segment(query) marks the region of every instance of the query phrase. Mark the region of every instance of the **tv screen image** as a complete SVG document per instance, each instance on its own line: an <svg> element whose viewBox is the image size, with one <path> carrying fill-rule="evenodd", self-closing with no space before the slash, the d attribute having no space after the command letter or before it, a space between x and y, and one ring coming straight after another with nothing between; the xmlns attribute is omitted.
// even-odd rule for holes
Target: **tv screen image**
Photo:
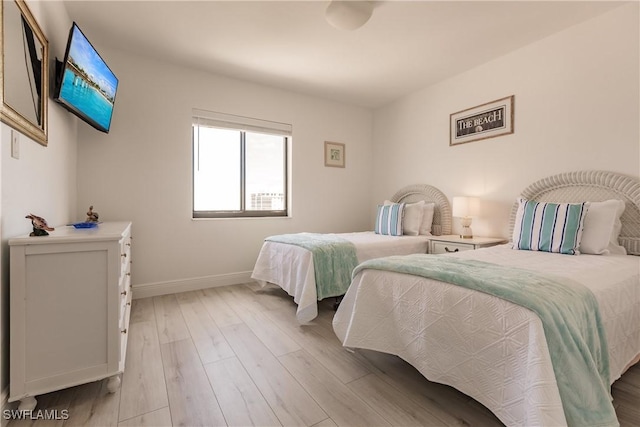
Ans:
<svg viewBox="0 0 640 427"><path fill-rule="evenodd" d="M59 82L56 100L82 119L100 131L108 132L110 128L118 82L117 78L74 22L71 28L63 65L62 75L58 76Z"/></svg>

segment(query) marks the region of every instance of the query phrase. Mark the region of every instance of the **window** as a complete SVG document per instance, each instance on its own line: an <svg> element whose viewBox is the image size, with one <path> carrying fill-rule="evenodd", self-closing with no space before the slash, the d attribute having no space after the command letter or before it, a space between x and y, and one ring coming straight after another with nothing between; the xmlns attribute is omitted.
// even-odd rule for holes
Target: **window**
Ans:
<svg viewBox="0 0 640 427"><path fill-rule="evenodd" d="M287 216L288 210L288 147L291 136L291 125L200 110L194 110L192 130L193 160L193 218L215 218Z"/></svg>

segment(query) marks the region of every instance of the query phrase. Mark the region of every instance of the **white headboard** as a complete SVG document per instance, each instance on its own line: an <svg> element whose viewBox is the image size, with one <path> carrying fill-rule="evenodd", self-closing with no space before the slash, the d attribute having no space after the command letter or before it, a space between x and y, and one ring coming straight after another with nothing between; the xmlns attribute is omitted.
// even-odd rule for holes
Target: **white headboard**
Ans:
<svg viewBox="0 0 640 427"><path fill-rule="evenodd" d="M451 233L452 219L452 211L447 197L438 189L430 185L418 184L404 187L397 192L392 196L391 201L395 202L414 203L420 201L431 202L435 203L434 216L432 226L432 235L445 235Z"/></svg>
<svg viewBox="0 0 640 427"><path fill-rule="evenodd" d="M602 201L610 199L618 199L625 201L626 207L621 217L622 227L619 242L627 251L631 255L640 255L640 179L613 172L603 171L578 171L554 175L540 180L528 186L520 195L524 198L544 202L565 202ZM510 236L513 231L518 204L516 200L511 212L510 223Z"/></svg>

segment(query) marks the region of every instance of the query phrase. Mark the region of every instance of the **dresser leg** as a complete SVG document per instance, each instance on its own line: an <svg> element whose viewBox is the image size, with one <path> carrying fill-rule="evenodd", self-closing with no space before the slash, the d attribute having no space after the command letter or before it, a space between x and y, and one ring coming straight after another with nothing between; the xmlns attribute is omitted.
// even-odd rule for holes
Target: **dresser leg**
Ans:
<svg viewBox="0 0 640 427"><path fill-rule="evenodd" d="M116 375L109 378L107 384L107 389L109 393L114 393L119 389L121 384L121 380L119 375Z"/></svg>
<svg viewBox="0 0 640 427"><path fill-rule="evenodd" d="M23 399L21 399L18 408L19 411L32 411L36 408L37 402L36 398L32 396L28 396Z"/></svg>

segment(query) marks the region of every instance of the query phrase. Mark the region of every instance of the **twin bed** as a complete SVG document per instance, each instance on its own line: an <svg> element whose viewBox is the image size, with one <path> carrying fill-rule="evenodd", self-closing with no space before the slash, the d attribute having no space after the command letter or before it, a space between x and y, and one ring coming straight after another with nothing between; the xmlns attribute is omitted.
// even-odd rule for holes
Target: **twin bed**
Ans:
<svg viewBox="0 0 640 427"><path fill-rule="evenodd" d="M447 197L438 189L429 185L411 185L401 189L392 196L391 201L395 203L415 204L422 203L432 206L432 215L428 219L428 234L394 236L377 234L371 231L365 232L318 235L307 233L299 233L295 235L273 236L264 242L254 267L251 277L263 286L267 283L275 284L291 295L298 306L296 317L300 324L308 323L317 316L317 301L329 297L338 297L344 294L351 280L352 267L346 273L347 279L335 277L339 272L329 271L330 277L320 277L326 272L316 268L312 251L300 245L305 245L300 240L316 240L325 239L329 246L334 239L346 240L355 246L356 264L370 259L394 255L402 255L427 252L430 235L451 234L451 210ZM317 283L316 277L341 282L337 286L326 289Z"/></svg>
<svg viewBox="0 0 640 427"><path fill-rule="evenodd" d="M365 255L353 273L353 278L333 320L334 331L345 347L368 349L397 355L418 369L427 379L452 386L482 403L507 425L601 426L618 425L610 394L610 385L640 358L640 180L611 172L590 171L554 175L531 185L522 192L523 201L513 207L511 218L515 247L535 250L514 250L514 243L479 250L429 256L421 249L409 255L395 253L378 259ZM307 322L317 314L313 257L302 249L279 244L264 251L267 261L263 260L256 276L262 280L278 284L291 294L299 305L298 320ZM546 249L544 239L523 232L527 221L542 230L549 221L543 214L540 221L527 217L528 200L540 202L532 208L555 206L544 202L567 203L561 246L552 250L557 236L553 235ZM570 221L570 208L579 210L577 229L582 230L582 244L577 234L574 248L562 248ZM436 189L441 209L433 234L450 233L450 209ZM595 223L596 206L606 205L608 200L618 200L614 221ZM595 229L605 244L597 250L587 247ZM393 201L424 199L424 194L403 195L400 191ZM578 256L546 252L561 251L583 250Z"/></svg>
<svg viewBox="0 0 640 427"><path fill-rule="evenodd" d="M640 183L637 179L606 172L579 172L558 175L536 182L525 190L521 196L529 200L578 203L615 199L624 201L618 241L629 255L608 253L600 255L582 254L575 256L531 250L516 250L510 245L443 255L414 255L364 262L355 270L353 280L334 318L334 330L345 347L369 349L397 355L418 369L427 379L452 386L485 405L506 425L618 425L610 394L610 385L640 358L640 256L640 234ZM483 287L485 275L506 286L496 293ZM522 227L517 205L512 214L512 228ZM519 298L535 300L528 308L513 302ZM452 279L457 268L468 271ZM580 294L592 303L583 307ZM423 270L437 271L422 275Z"/></svg>

